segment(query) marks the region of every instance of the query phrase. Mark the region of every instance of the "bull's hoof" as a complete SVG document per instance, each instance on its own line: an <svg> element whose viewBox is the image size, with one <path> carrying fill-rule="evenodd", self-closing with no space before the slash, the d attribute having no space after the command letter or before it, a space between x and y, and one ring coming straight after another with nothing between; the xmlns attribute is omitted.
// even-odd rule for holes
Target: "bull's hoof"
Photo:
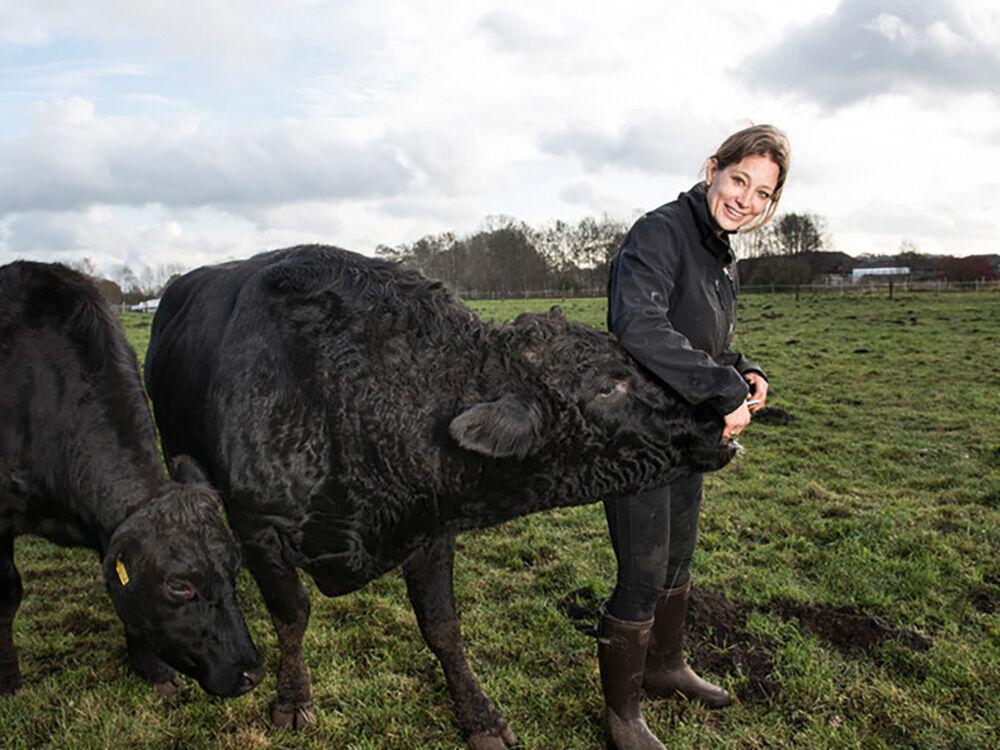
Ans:
<svg viewBox="0 0 1000 750"><path fill-rule="evenodd" d="M154 683L153 686L158 693L165 698L169 698L176 695L181 686L181 679L174 673L169 679Z"/></svg>
<svg viewBox="0 0 1000 750"><path fill-rule="evenodd" d="M272 708L271 715L273 723L280 728L295 730L301 729L310 724L315 722L317 718L314 702L310 700L302 703L275 703Z"/></svg>
<svg viewBox="0 0 1000 750"><path fill-rule="evenodd" d="M508 727L504 726L499 735L482 732L471 735L468 739L468 743L470 750L505 750L508 748L517 746L517 738Z"/></svg>

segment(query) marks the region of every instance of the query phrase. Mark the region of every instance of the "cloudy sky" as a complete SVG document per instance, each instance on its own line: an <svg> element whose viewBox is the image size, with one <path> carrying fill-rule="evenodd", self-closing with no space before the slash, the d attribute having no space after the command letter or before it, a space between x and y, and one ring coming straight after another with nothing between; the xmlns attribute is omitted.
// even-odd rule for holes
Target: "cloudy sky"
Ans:
<svg viewBox="0 0 1000 750"><path fill-rule="evenodd" d="M761 2L630 0L594 4L564 1L325 0L172 0L168 3L137 0L0 0L0 264L19 258L69 261L91 257L102 271L175 262L190 267L302 242L325 242L367 253L441 231L472 232L490 215L505 214L535 225L604 214L629 219L693 185L704 159L727 134L754 121L782 126L793 144L793 166L781 209L824 216L835 248L848 253L894 253L906 240L925 253L1000 253L1000 6L993 0L830 0Z"/></svg>

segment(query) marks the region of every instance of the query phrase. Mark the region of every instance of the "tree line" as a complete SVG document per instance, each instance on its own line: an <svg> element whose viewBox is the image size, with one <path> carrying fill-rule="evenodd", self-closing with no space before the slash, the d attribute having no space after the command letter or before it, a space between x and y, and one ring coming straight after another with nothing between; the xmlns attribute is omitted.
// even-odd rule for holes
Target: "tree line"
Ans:
<svg viewBox="0 0 1000 750"><path fill-rule="evenodd" d="M124 264L115 268L107 278L98 276L96 265L90 257L68 262L68 266L94 279L106 299L113 304L135 304L145 300L157 298L161 295L163 290L172 279L184 273L186 269L182 263L174 262L142 267L137 274L129 264Z"/></svg>
<svg viewBox="0 0 1000 750"><path fill-rule="evenodd" d="M509 216L489 216L478 231L468 236L460 237L450 232L428 235L414 242L393 247L382 245L376 248L376 256L397 260L429 276L444 281L461 293L480 293L521 295L531 291L556 290L574 293L602 288L606 281L610 262L629 228L624 220L614 219L605 215L598 219L587 217L574 224L560 221L539 230Z"/></svg>
<svg viewBox="0 0 1000 750"><path fill-rule="evenodd" d="M586 217L575 223L559 221L541 228L534 228L519 220L506 216L489 217L477 232L462 238L450 232L428 235L414 242L391 247L382 245L376 249L376 256L397 260L431 277L445 281L462 294L522 295L534 291L548 290L574 293L602 291L606 284L611 262L632 223L604 215L600 218ZM734 237L735 248L741 257L800 256L817 251L828 241L824 219L812 214L785 214L757 231Z"/></svg>
<svg viewBox="0 0 1000 750"><path fill-rule="evenodd" d="M376 248L375 255L399 262L447 283L463 296L521 296L543 292L572 295L603 294L610 265L630 227L632 221L607 216L587 217L574 222L557 221L538 229L510 216L499 215L486 218L477 231L462 237L452 232L426 235L414 242ZM730 237L735 251L742 262L738 265L741 285L784 285L812 283L820 274L849 274L852 268L879 265L908 266L916 278L940 278L957 281L998 278L990 256L959 257L922 255L912 243L904 242L896 256L851 256L827 249L832 245L824 217L808 213L791 213L780 215L759 230ZM128 264L118 267L108 279L100 280L106 296L111 302L131 304L160 296L165 285L185 268L176 262L133 270ZM93 263L88 259L70 264L88 275L97 276Z"/></svg>

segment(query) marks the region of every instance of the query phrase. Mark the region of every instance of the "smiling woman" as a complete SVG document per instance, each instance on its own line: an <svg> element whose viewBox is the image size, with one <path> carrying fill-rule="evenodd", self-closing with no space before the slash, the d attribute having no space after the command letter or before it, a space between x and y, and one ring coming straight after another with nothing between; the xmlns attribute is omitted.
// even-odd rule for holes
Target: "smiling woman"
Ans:
<svg viewBox="0 0 1000 750"><path fill-rule="evenodd" d="M732 232L759 227L773 215L787 175L790 148L783 133L770 125L746 128L728 137L705 165L705 181L636 221L611 265L608 324L626 350L660 380L661 384L693 404L709 404L725 421L724 439L735 437L750 423L752 413L765 407L768 385L762 369L731 349L736 320L735 259L727 239ZM647 727L638 706L640 689L665 698L678 692L716 709L731 703L729 692L700 678L684 661L682 647L702 492L702 475L692 474L669 485L604 501L609 529L618 564L617 586L602 610L599 662L605 701L605 731L609 748L664 748Z"/></svg>

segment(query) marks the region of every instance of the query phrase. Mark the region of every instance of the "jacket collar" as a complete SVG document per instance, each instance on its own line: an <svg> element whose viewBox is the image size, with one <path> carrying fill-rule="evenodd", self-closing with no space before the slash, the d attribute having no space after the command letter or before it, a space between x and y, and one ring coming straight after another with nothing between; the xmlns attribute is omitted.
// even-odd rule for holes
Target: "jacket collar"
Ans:
<svg viewBox="0 0 1000 750"><path fill-rule="evenodd" d="M729 232L722 231L721 237L717 232L716 224L709 217L704 181L695 185L688 192L679 194L679 199L687 205L693 214L696 226L700 235L702 245L714 255L724 258L727 263L731 263L735 258L734 254L729 243Z"/></svg>

